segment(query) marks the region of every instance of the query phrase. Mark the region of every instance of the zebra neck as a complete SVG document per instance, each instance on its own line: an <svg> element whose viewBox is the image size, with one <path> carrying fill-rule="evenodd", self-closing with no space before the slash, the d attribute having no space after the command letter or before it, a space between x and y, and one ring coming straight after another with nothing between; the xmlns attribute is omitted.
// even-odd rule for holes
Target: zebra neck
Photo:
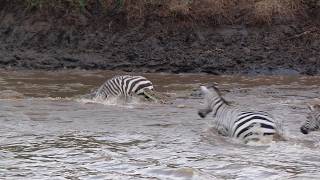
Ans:
<svg viewBox="0 0 320 180"><path fill-rule="evenodd" d="M317 115L316 113L315 119L318 125L320 126L320 113L318 113Z"/></svg>
<svg viewBox="0 0 320 180"><path fill-rule="evenodd" d="M222 98L217 98L214 102L213 100L212 109L214 116L215 116L221 112L228 107L228 106Z"/></svg>

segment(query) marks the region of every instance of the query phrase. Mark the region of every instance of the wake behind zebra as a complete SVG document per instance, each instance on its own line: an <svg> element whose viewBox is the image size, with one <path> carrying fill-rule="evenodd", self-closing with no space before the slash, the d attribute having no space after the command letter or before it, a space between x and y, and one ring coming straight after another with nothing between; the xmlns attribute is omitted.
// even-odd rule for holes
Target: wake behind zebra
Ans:
<svg viewBox="0 0 320 180"><path fill-rule="evenodd" d="M250 141L263 141L263 139L277 140L283 138L280 123L275 120L269 113L261 111L252 111L244 108L233 106L222 97L220 91L214 86L208 88L204 86L201 86L201 91L204 96L205 102L205 107L199 110L198 113L200 117L205 118L209 113L213 113L215 127L219 134L239 139L246 143Z"/></svg>

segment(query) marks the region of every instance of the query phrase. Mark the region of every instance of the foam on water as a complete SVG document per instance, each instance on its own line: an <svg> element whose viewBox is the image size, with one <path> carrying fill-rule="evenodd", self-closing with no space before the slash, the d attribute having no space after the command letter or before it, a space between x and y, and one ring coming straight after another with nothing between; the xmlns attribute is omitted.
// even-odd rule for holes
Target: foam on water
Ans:
<svg viewBox="0 0 320 180"><path fill-rule="evenodd" d="M207 173L200 171L200 170L188 167L174 168L164 167L162 168L151 168L143 171L144 174L149 174L154 177L161 179L168 179L187 180L205 180L209 179L213 180L218 179L218 178Z"/></svg>
<svg viewBox="0 0 320 180"><path fill-rule="evenodd" d="M134 108L136 106L142 105L146 103L141 100L141 99L133 97L129 100L131 101L124 101L123 99L116 97L112 98L109 98L106 100L95 99L81 98L75 100L75 101L86 104L94 103L95 104L100 104L108 106L116 106L130 108Z"/></svg>
<svg viewBox="0 0 320 180"><path fill-rule="evenodd" d="M23 94L13 90L3 90L1 91L0 92L0 99L23 99L25 96Z"/></svg>

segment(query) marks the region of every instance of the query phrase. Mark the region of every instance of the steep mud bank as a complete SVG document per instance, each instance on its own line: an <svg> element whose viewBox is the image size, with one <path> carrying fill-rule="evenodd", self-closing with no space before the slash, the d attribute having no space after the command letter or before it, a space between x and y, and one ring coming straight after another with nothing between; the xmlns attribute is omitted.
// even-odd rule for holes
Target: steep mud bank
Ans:
<svg viewBox="0 0 320 180"><path fill-rule="evenodd" d="M68 13L44 12L30 12L18 6L6 6L0 7L0 68L11 69L44 69L48 70L69 69L100 69L148 72L165 72L184 73L190 72L194 73L201 72L216 74L301 74L315 75L320 73L320 28L319 23L312 19L306 19L302 21L283 23L274 23L270 25L235 24L231 25L213 25L209 23L200 23L182 18L167 18L152 16L141 21L133 23L121 13L114 15L93 15ZM320 15L314 14L315 18Z"/></svg>

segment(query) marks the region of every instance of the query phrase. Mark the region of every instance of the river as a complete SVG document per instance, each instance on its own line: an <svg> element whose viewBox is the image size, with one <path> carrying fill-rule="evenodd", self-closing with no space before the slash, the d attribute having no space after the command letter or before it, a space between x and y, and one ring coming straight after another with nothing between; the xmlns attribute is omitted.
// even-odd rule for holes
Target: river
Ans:
<svg viewBox="0 0 320 180"><path fill-rule="evenodd" d="M0 179L160 179L269 179L318 179L320 175L320 131L304 135L298 129L305 119L308 111L307 104L318 100L320 89L320 77L294 76L219 76L200 74L142 74L153 82L157 90L175 97L171 104L163 104L140 102L125 104L113 104L89 103L78 97L96 87L115 74L126 74L122 72L67 70L55 72L33 71L0 71ZM217 81L226 99L239 106L267 111L282 121L288 141L273 142L265 145L246 145L229 138L219 136L211 126L212 116L202 119L197 114L197 109L201 107L203 100L197 96L199 84Z"/></svg>

